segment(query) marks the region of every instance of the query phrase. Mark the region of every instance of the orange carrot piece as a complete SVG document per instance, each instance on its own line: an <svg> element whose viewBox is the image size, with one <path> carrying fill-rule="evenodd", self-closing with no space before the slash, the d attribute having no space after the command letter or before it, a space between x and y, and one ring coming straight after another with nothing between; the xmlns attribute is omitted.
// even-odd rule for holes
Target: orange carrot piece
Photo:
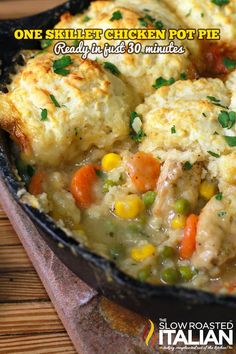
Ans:
<svg viewBox="0 0 236 354"><path fill-rule="evenodd" d="M160 173L160 162L155 158L151 154L143 152L138 152L132 156L128 163L128 172L130 177L138 192L143 193L155 189Z"/></svg>
<svg viewBox="0 0 236 354"><path fill-rule="evenodd" d="M197 230L198 216L194 214L192 214L188 216L185 227L183 239L181 243L179 252L182 259L190 259L196 247L196 236Z"/></svg>
<svg viewBox="0 0 236 354"><path fill-rule="evenodd" d="M79 207L84 209L90 207L90 206L94 201L94 197L93 188L98 178L96 172L97 167L92 164L89 164L82 167L78 170L77 170L73 176L71 181L71 185L70 189L73 196L76 202Z"/></svg>
<svg viewBox="0 0 236 354"><path fill-rule="evenodd" d="M29 184L28 190L30 194L34 195L38 195L42 193L43 192L43 188L42 186L44 178L44 173L40 171L36 171L34 175L32 177Z"/></svg>

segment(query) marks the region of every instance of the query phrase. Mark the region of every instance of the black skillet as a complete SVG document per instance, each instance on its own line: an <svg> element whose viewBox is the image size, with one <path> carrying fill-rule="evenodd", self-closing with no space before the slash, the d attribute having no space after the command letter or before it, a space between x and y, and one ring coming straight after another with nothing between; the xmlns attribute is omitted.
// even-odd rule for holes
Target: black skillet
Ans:
<svg viewBox="0 0 236 354"><path fill-rule="evenodd" d="M7 134L0 132L0 174L11 193L35 224L48 244L58 257L76 274L87 283L105 296L130 309L155 320L166 318L171 321L217 321L236 320L236 297L211 294L203 291L186 289L180 286L156 286L142 283L128 276L116 268L115 264L93 253L66 235L62 230L58 228L48 216L31 207L20 203L17 196L17 191L22 188L22 184L16 180L13 170L14 165L10 148L11 142ZM72 0L53 9L37 15L17 20L0 21L0 59L2 63L2 75L0 81L3 89L8 80L8 74L12 69L15 60L21 65L21 59L15 55L21 48L39 48L39 41L17 41L13 39L13 31L17 28L40 28L44 29L53 27L58 21L60 15L67 11L74 13L82 11L89 6L89 0L78 1ZM64 248L58 247L59 243L64 245Z"/></svg>

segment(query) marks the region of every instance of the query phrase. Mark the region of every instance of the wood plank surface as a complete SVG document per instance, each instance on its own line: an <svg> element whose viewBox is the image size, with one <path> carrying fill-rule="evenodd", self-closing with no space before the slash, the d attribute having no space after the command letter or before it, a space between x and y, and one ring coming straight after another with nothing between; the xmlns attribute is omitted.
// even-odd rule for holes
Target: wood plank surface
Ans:
<svg viewBox="0 0 236 354"><path fill-rule="evenodd" d="M38 276L34 270L27 270L27 272L12 272L0 273L0 303L6 302L36 300L47 300L49 299L47 294Z"/></svg>
<svg viewBox="0 0 236 354"><path fill-rule="evenodd" d="M50 301L40 302L34 302L5 303L0 304L0 336L4 334L27 334L44 333L63 332L65 331L63 326L57 315L53 306Z"/></svg>
<svg viewBox="0 0 236 354"><path fill-rule="evenodd" d="M4 336L0 341L0 353L3 354L32 354L30 353L39 354L37 353L44 354L42 353L49 354L60 354L58 353L67 354L75 354L75 351L71 342L66 333L55 333L53 334L27 335L22 336L16 335L18 336Z"/></svg>

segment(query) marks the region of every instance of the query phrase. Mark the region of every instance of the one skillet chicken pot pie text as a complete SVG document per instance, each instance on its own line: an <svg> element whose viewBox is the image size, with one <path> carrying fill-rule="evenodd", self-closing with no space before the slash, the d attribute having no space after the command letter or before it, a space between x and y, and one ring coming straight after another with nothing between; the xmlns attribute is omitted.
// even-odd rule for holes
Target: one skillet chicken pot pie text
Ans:
<svg viewBox="0 0 236 354"><path fill-rule="evenodd" d="M220 52L211 51L211 57L218 66L209 71L202 63L206 62L206 47L197 41L184 41L185 54L179 55L113 55L106 59L99 57L82 60L79 55L54 55L50 46L39 52L25 54L25 65L17 70L6 94L0 94L0 126L9 133L14 141L14 148L18 178L24 182L24 192L21 200L45 212L72 237L96 253L114 262L119 269L143 282L154 284L180 284L187 287L198 288L218 293L235 293L236 224L236 74L233 49L235 21L234 8L236 2L232 0L221 6L210 0L197 7L192 0L192 13L184 17L187 2L181 1L172 12L164 1L95 1L84 14L73 16L65 13L56 28L131 28L148 27L152 28L207 27L217 27L223 18L233 33L223 33L222 41L213 44ZM199 17L199 23L191 22L199 11L205 15ZM218 18L210 15L210 11L218 14Z"/></svg>

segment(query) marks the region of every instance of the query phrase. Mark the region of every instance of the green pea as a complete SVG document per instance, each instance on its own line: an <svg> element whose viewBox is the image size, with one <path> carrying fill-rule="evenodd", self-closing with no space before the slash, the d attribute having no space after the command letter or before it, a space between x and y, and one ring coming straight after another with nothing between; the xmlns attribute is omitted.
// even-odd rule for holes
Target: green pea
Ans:
<svg viewBox="0 0 236 354"><path fill-rule="evenodd" d="M147 208L151 207L153 204L156 198L157 193L153 191L149 191L144 194L143 195L143 201L146 207Z"/></svg>
<svg viewBox="0 0 236 354"><path fill-rule="evenodd" d="M140 270L139 271L137 276L139 278L137 279L143 282L147 280L149 277L151 273L151 268L149 267L145 267L147 268L144 268Z"/></svg>
<svg viewBox="0 0 236 354"><path fill-rule="evenodd" d="M190 268L192 267L185 265L187 266L180 266L179 269L180 274L182 279L184 280L182 281L189 281L193 278L196 273L195 271Z"/></svg>
<svg viewBox="0 0 236 354"><path fill-rule="evenodd" d="M178 282L179 280L179 273L177 269L173 268L165 268L161 273L161 277L162 281L163 281L168 284L174 284Z"/></svg>
<svg viewBox="0 0 236 354"><path fill-rule="evenodd" d="M108 193L110 188L117 185L117 183L111 180L105 180L103 184L103 191L104 193Z"/></svg>
<svg viewBox="0 0 236 354"><path fill-rule="evenodd" d="M181 198L176 201L174 205L174 210L175 208L176 213L184 215L187 215L188 214L190 210L190 206L189 201L183 198Z"/></svg>
<svg viewBox="0 0 236 354"><path fill-rule="evenodd" d="M171 247L167 246L166 245L161 253L161 257L164 259L170 258L174 257L175 253L175 250Z"/></svg>

